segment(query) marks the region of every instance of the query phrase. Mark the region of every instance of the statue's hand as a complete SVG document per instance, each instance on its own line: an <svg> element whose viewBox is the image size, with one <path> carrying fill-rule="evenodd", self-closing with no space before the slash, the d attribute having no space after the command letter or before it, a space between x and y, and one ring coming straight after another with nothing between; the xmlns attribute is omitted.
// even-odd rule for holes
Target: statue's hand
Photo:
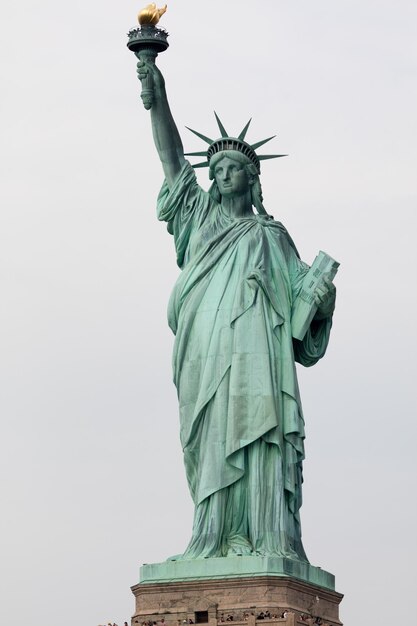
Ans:
<svg viewBox="0 0 417 626"><path fill-rule="evenodd" d="M327 275L323 275L322 280L318 284L315 291L315 301L318 308L315 317L316 320L324 319L332 315L335 307L336 288Z"/></svg>
<svg viewBox="0 0 417 626"><path fill-rule="evenodd" d="M164 78L158 67L153 63L148 61L140 60L137 64L137 72L139 80L142 82L149 77L151 79L155 92L160 93L164 89L165 83Z"/></svg>

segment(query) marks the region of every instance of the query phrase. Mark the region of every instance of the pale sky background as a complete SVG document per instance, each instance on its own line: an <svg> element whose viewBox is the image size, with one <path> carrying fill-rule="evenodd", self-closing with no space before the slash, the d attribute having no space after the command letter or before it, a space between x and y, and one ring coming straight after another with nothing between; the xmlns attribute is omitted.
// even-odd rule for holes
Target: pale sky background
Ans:
<svg viewBox="0 0 417 626"><path fill-rule="evenodd" d="M160 561L186 548L192 523L192 506L186 484L178 435L178 413L170 363L173 338L166 324L166 304L177 273L172 239L155 217L155 201L163 177L151 137L149 115L142 107L133 54L126 49L126 34L143 4L134 1L76 0L72 2L3 0L1 15L1 201L0 292L1 415L0 620L6 626L86 626L130 620L135 604L129 587L138 582L139 564ZM203 144L184 129L185 125L217 137L214 108L230 133L237 133L253 115L248 141L279 135L263 151L289 153L288 158L263 163L262 180L266 209L287 226L304 260L311 263L320 248L340 261L337 310L328 354L315 368L299 371L307 430L303 516L303 541L311 562L335 574L337 590L346 595L341 606L341 620L348 626L412 622L415 613L416 513L416 301L417 5L414 0L297 0L241 1L171 0L162 24L170 33L170 49L159 57L173 112L187 149L200 150ZM200 182L208 187L205 169Z"/></svg>

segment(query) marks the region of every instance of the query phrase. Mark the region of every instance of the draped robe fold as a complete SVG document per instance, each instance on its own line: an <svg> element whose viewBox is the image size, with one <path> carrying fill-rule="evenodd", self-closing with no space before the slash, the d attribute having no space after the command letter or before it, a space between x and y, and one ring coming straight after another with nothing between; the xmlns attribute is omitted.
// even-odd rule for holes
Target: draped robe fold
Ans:
<svg viewBox="0 0 417 626"><path fill-rule="evenodd" d="M191 558L245 554L279 555L307 561L302 545L299 515L301 496L304 424L294 361L309 367L314 364L325 354L331 326L331 318L313 322L303 341L292 340L291 331L291 308L308 267L300 259L292 241L284 227L272 219L257 215L232 219L216 201L198 185L192 167L187 162L170 190L165 182L158 197L158 219L168 222L168 231L174 236L178 265L182 270L171 296L168 309L168 322L176 337L173 356L173 374L178 393L180 412L180 434L188 483L195 506L195 514L192 538L183 558Z"/></svg>

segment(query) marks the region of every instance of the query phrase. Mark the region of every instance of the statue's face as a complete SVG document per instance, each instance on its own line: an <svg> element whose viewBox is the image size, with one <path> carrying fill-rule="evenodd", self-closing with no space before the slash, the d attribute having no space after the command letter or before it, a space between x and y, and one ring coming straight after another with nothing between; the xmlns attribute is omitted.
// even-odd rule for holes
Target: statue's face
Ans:
<svg viewBox="0 0 417 626"><path fill-rule="evenodd" d="M250 184L249 178L245 166L236 160L225 156L217 162L214 168L214 174L217 185L221 195L227 197L237 197L244 194L248 191Z"/></svg>

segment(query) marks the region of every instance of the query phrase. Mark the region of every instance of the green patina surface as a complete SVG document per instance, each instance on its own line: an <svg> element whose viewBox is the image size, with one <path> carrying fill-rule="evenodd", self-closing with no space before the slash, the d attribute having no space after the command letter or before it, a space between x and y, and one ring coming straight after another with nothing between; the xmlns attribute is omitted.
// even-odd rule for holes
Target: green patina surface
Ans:
<svg viewBox="0 0 417 626"><path fill-rule="evenodd" d="M230 137L217 117L221 138L214 141L197 133L209 146L208 150L197 154L205 155L212 187L207 192L198 185L193 169L185 158L181 139L169 108L164 79L149 55L139 53L138 77L153 93L149 102L154 140L164 170L165 180L158 198L158 219L166 222L175 244L178 264L182 271L171 296L168 314L169 324L176 337L173 358L174 380L178 392L181 429L180 433L189 488L195 505L194 525L190 543L183 554L164 564L143 566L143 582L172 579L271 574L292 576L331 588L333 576L309 565L301 540L300 519L304 426L295 362L311 367L325 354L331 329L336 290L330 280L320 281L314 294L317 311L303 339L293 339L291 326L292 308L309 267L301 260L290 236L282 224L274 219L264 207L260 182L260 158L254 150L266 140L250 145L244 139L248 126L236 138Z"/></svg>
<svg viewBox="0 0 417 626"><path fill-rule="evenodd" d="M215 558L171 561L155 564L142 565L140 572L140 582L146 584L193 580L252 577L257 576L273 576L294 578L329 589L334 590L335 580L333 575L321 569L299 561L277 557L241 556L243 557Z"/></svg>

